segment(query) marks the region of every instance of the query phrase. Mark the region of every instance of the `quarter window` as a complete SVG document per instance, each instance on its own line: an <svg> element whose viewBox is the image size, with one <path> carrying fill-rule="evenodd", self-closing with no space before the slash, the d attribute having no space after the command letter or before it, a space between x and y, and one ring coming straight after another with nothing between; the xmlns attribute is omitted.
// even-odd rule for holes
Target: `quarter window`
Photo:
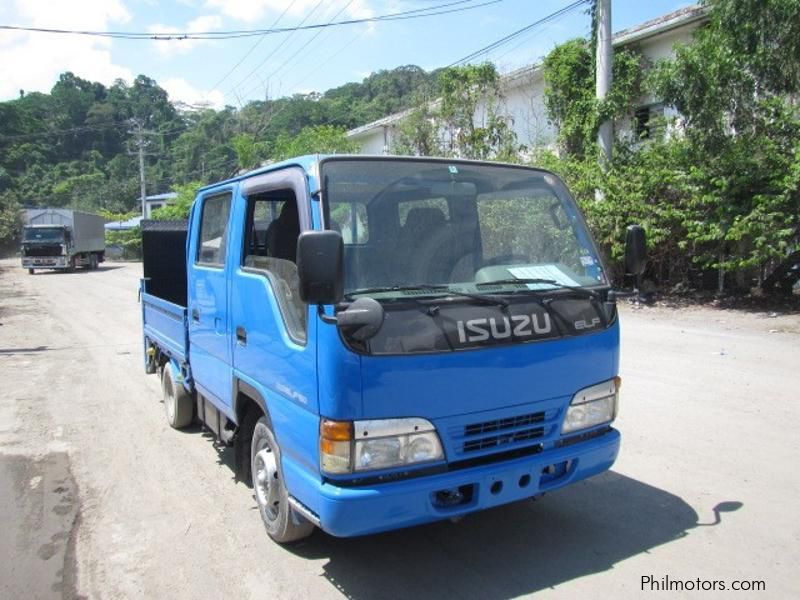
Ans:
<svg viewBox="0 0 800 600"><path fill-rule="evenodd" d="M208 197L203 200L200 233L200 242L197 255L197 262L204 264L216 266L224 266L226 253L227 228L232 198L231 193L227 193Z"/></svg>

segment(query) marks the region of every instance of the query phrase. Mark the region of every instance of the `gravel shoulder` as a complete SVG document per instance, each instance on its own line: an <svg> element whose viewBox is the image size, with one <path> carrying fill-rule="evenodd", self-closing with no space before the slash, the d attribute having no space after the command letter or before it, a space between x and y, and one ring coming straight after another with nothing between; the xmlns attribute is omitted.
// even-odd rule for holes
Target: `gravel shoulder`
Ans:
<svg viewBox="0 0 800 600"><path fill-rule="evenodd" d="M143 372L137 294L140 264L108 262L95 272L26 274L12 260L0 261L0 481L3 521L16 524L29 555L4 533L1 557L23 564L19 569L0 568L0 595L13 598L5 590L34 589L39 572L49 591L63 597L114 598L148 597L199 598L370 598L449 597L504 599L522 596L553 597L641 596L641 577L720 580L764 579L768 598L800 597L800 527L793 515L800 492L800 474L793 464L800 454L798 387L800 383L800 317L695 308L622 308L622 404L618 426L624 436L621 457L611 472L532 502L525 502L478 514L457 524L447 522L364 538L336 539L318 532L299 545L283 549L266 538L250 489L234 480L232 455L198 430L178 434L167 426L157 380ZM57 534L57 551L46 560L37 552ZM49 525L24 515L51 508ZM68 503L71 511L59 516L51 509ZM65 476L69 492L53 492ZM685 597L729 597L725 594L701 593Z"/></svg>

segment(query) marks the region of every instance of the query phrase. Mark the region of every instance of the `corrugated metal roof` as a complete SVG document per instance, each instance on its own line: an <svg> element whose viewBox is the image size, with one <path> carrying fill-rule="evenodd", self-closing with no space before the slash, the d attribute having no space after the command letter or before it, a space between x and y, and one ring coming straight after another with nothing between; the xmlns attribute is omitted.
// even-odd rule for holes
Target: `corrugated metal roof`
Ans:
<svg viewBox="0 0 800 600"><path fill-rule="evenodd" d="M188 219L178 220L148 220L141 220L141 227L142 231L188 231Z"/></svg>

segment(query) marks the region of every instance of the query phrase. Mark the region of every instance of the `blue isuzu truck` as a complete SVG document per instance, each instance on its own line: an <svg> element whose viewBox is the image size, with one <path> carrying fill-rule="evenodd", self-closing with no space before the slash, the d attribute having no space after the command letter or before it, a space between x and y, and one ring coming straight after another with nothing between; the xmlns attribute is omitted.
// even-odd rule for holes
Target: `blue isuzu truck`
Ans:
<svg viewBox="0 0 800 600"><path fill-rule="evenodd" d="M608 470L617 456L621 437L612 425L619 407L619 328L614 291L577 205L560 179L548 171L494 163L443 159L347 156L309 156L279 163L200 189L187 222L144 222L143 229L144 275L141 287L146 372L160 375L168 423L178 429L199 421L234 451L237 473L251 485L269 536L281 543L302 539L318 527L335 536L361 535L451 518L541 494ZM644 232L635 226L627 231L626 266L639 275L644 267Z"/></svg>

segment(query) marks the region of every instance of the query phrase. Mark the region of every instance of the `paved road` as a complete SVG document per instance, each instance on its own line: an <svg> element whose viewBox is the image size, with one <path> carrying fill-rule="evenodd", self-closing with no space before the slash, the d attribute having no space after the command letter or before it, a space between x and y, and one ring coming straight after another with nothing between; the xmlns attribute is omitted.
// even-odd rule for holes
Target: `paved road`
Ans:
<svg viewBox="0 0 800 600"><path fill-rule="evenodd" d="M799 450L800 318L710 311L626 310L623 317L622 453L612 472L538 500L503 507L465 519L359 539L336 539L320 533L290 550L274 544L266 537L248 487L234 481L231 453L197 430L179 434L166 426L156 378L143 375L140 353L137 265L108 264L96 272L26 274L7 260L0 263L0 587L1 597L176 598L411 598L415 597L504 599L535 594L544 598L641 597L642 576L680 580L764 580L767 592L732 594L736 597L799 598L800 528L796 514L800 490Z"/></svg>

